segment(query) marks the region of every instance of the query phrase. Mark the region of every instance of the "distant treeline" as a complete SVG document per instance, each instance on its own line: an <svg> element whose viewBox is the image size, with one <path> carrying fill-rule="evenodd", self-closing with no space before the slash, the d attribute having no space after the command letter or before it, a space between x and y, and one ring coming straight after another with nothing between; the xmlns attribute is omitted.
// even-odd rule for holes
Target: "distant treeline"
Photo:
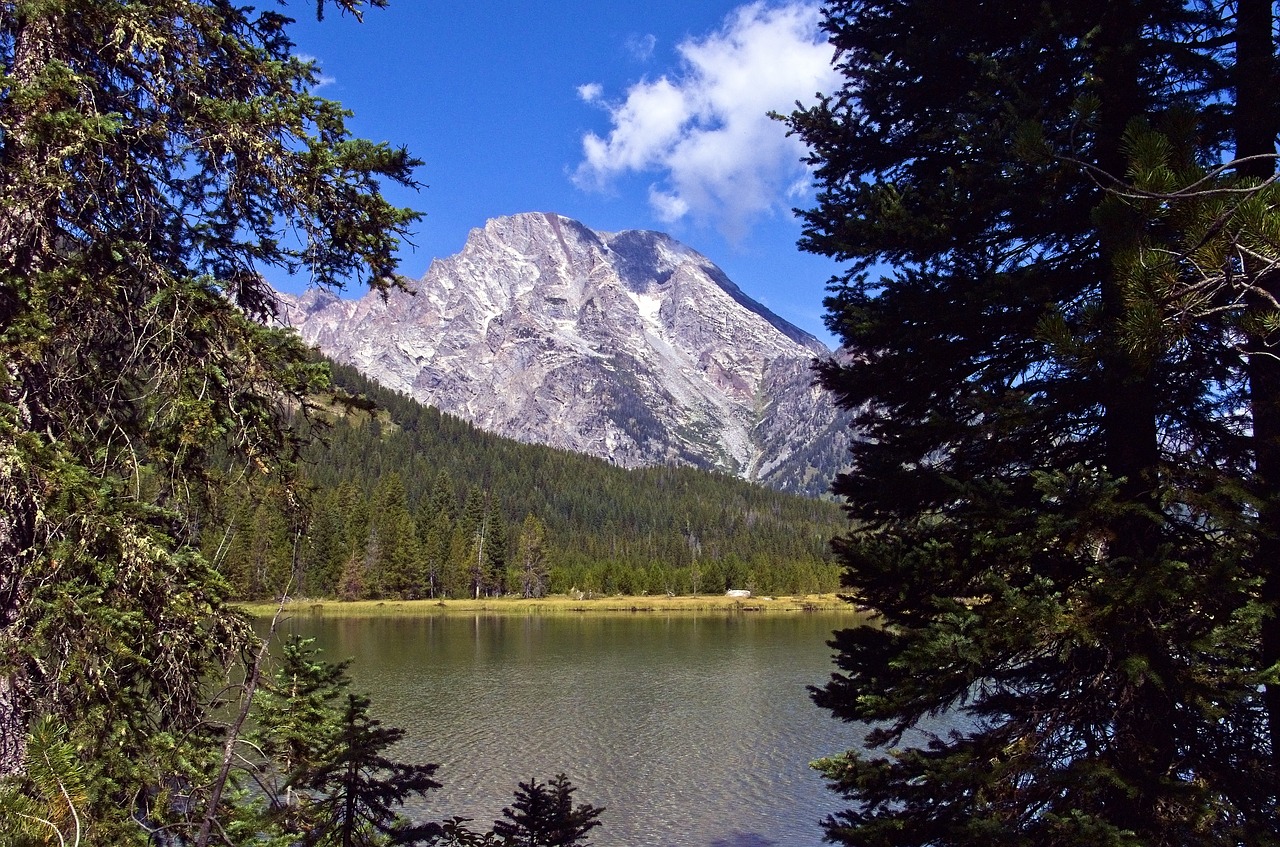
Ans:
<svg viewBox="0 0 1280 847"><path fill-rule="evenodd" d="M340 392L369 399L328 415L314 442L303 450L303 492L285 492L266 483L216 505L203 544L240 597L256 599L288 594L349 599L464 597L584 592L590 594L698 594L742 588L765 594L829 592L839 588L839 570L829 555L828 540L848 526L836 504L783 494L719 474L672 466L627 471L597 459L492 435L372 382L351 368L334 364L332 381Z"/></svg>

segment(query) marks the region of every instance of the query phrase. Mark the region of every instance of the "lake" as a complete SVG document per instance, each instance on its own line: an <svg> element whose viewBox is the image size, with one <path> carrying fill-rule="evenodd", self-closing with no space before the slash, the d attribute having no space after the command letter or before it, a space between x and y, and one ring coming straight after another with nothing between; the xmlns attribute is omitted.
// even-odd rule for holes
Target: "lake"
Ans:
<svg viewBox="0 0 1280 847"><path fill-rule="evenodd" d="M607 807L590 841L598 847L677 845L684 847L786 847L821 843L820 819L843 805L808 765L813 759L858 745L864 729L836 721L809 701L805 686L824 682L833 668L828 640L832 631L857 620L839 613L683 615L435 616L415 618L295 618L281 629L315 638L328 660L352 659L353 689L373 696L373 716L408 733L395 755L404 761L440 763L436 776L444 787L405 807L406 815L423 821L465 815L486 829L509 803L518 781L565 772L579 789L574 800Z"/></svg>

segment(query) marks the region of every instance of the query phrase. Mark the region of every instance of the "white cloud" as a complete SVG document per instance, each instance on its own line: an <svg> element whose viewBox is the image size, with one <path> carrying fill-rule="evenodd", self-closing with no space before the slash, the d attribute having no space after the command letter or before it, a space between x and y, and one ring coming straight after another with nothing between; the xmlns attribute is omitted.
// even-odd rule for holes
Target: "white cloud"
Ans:
<svg viewBox="0 0 1280 847"><path fill-rule="evenodd" d="M657 42L656 37L652 34L647 34L642 36L634 35L627 39L627 49L634 59L641 62L647 62L653 55Z"/></svg>
<svg viewBox="0 0 1280 847"><path fill-rule="evenodd" d="M807 101L818 91L834 91L840 80L831 65L833 50L819 32L820 10L817 3L795 0L779 5L758 1L738 8L726 18L721 29L700 39L689 39L676 47L681 58L680 72L631 85L622 101L608 105L612 127L606 138L591 132L582 138L583 158L573 177L580 187L601 189L624 173L653 173L658 179L649 190L649 201L659 219L670 222L686 217L715 225L730 238L742 237L756 217L790 205L798 181L804 181L803 148L797 139L787 137L784 125L767 117L770 111L789 112L797 100ZM604 103L602 90L593 99Z"/></svg>
<svg viewBox="0 0 1280 847"><path fill-rule="evenodd" d="M592 103L598 100L603 94L603 88L601 84L597 83L589 83L578 86L577 92L580 99L587 103Z"/></svg>
<svg viewBox="0 0 1280 847"><path fill-rule="evenodd" d="M689 206L687 201L680 197L663 191L655 186L650 186L649 195L649 201L659 219L665 222L674 222L689 213Z"/></svg>

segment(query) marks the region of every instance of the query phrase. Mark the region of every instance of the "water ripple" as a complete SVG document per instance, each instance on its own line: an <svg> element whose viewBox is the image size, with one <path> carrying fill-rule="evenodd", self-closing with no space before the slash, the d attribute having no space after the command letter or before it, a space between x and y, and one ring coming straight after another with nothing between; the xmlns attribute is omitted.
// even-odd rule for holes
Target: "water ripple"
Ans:
<svg viewBox="0 0 1280 847"><path fill-rule="evenodd" d="M842 805L808 766L812 759L856 745L861 731L836 722L809 702L804 686L821 683L831 671L826 639L846 618L824 615L769 617L703 617L461 618L334 620L300 619L291 625L302 634L315 636L330 658L352 657L356 688L372 693L376 717L408 733L396 755L411 762L437 762L444 787L405 809L415 819L439 819L459 813L487 826L510 801L516 782L566 772L579 788L576 800L608 807L591 841L599 847L784 847L821 842L819 820Z"/></svg>

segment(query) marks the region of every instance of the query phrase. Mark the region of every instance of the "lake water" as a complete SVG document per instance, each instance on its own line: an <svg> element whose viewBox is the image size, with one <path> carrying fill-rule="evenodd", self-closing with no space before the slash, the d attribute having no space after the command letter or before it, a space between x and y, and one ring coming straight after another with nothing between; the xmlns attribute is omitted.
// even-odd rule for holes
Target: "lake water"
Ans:
<svg viewBox="0 0 1280 847"><path fill-rule="evenodd" d="M579 789L574 799L608 807L590 841L598 847L677 845L681 847L786 847L821 844L820 820L843 805L808 765L813 759L858 745L863 729L836 721L809 701L805 686L822 683L831 673L830 633L857 620L848 614L818 613L771 616L738 613L734 615L435 616L422 618L296 618L281 629L316 638L329 660L352 658L353 689L373 696L373 716L408 733L396 756L404 761L440 763L436 776L445 786L404 809L411 818L429 821L462 814L487 828L510 801L517 782L535 777L545 781L563 770Z"/></svg>

